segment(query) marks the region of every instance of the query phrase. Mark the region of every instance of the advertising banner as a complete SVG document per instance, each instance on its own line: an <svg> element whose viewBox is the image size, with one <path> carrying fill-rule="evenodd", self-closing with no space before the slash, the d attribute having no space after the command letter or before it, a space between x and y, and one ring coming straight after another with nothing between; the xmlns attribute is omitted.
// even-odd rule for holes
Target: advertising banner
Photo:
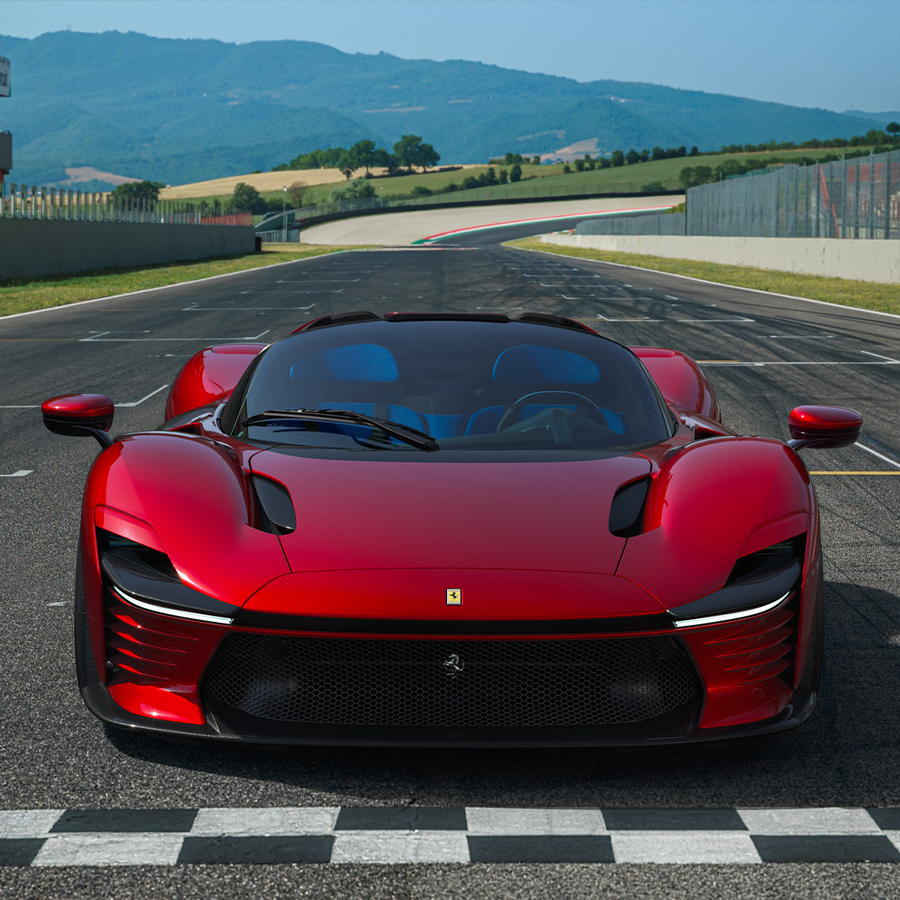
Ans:
<svg viewBox="0 0 900 900"><path fill-rule="evenodd" d="M3 57L0 57L0 97L10 97L10 64L9 60Z"/></svg>

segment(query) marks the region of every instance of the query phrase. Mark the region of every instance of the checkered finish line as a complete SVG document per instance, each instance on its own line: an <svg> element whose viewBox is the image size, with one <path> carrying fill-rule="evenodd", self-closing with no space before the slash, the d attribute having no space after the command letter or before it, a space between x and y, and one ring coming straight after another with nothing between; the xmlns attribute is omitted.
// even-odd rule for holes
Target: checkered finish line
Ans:
<svg viewBox="0 0 900 900"><path fill-rule="evenodd" d="M122 866L145 865L340 863L361 864L448 863L676 863L713 864L855 862L900 862L900 808L734 809L547 809L392 807L333 807L325 808L242 808L0 811L0 866Z"/></svg>

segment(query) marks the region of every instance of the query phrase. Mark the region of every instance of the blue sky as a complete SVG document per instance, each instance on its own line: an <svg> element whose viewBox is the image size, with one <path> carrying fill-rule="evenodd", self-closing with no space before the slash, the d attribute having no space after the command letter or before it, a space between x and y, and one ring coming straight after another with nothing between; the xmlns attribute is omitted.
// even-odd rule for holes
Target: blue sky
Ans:
<svg viewBox="0 0 900 900"><path fill-rule="evenodd" d="M130 30L161 37L215 39L237 43L287 39L323 42L346 52L376 53L383 51L405 58L467 59L505 67L570 77L580 81L603 79L646 82L839 111L858 109L874 112L900 109L900 2L896 0L4 0L0 5L0 33L24 38L68 28L77 31Z"/></svg>

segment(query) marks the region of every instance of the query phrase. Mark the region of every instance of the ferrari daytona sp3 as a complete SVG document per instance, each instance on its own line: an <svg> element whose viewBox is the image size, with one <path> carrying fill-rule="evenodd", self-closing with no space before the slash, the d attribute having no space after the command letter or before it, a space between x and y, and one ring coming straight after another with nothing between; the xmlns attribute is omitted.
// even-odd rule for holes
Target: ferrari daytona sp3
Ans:
<svg viewBox="0 0 900 900"><path fill-rule="evenodd" d="M715 392L694 360L673 349L623 347L576 321L549 315L375 314L364 312L321 317L268 346L247 343L208 347L189 359L169 390L165 423L156 431L109 436L115 408L105 395L68 394L43 403L44 424L56 433L93 436L102 444L84 492L75 599L75 647L79 687L89 709L109 725L162 734L274 744L611 745L706 740L782 730L803 722L815 706L823 647L823 576L816 495L798 449L845 446L857 440L862 418L850 409L805 405L789 413L790 441L738 435L722 424Z"/></svg>

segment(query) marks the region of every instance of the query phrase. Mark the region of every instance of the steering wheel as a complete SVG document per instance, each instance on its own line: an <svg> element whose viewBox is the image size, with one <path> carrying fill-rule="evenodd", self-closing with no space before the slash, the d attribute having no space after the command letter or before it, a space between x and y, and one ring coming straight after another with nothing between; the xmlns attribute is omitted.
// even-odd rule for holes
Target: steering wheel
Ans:
<svg viewBox="0 0 900 900"><path fill-rule="evenodd" d="M603 412L597 404L583 395L572 391L538 391L523 395L505 408L497 425L497 432L506 431L528 431L548 426L557 442L567 442L571 440L572 416L580 411L587 414L579 416L582 422L588 422L592 428L611 432ZM576 407L574 411L563 408L549 408L520 422L513 421L516 415L523 407L536 402L543 402L536 398L543 398L553 404L570 405L575 401Z"/></svg>

